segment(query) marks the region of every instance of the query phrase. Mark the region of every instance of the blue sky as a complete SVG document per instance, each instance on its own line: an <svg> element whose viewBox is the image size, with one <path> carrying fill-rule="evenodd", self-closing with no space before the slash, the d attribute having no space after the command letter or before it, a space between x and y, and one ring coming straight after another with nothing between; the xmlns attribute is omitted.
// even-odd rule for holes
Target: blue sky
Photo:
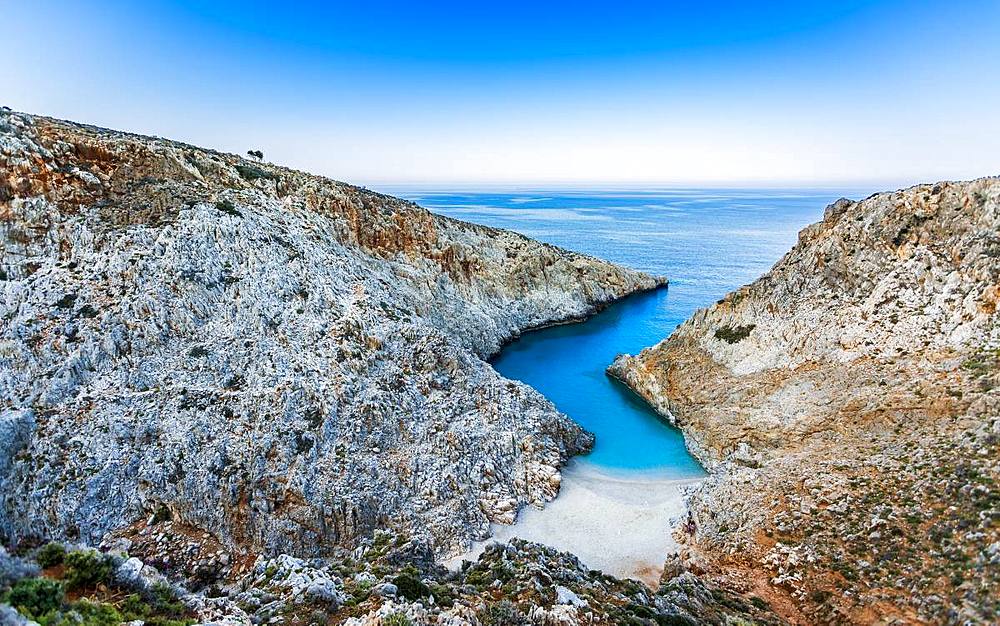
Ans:
<svg viewBox="0 0 1000 626"><path fill-rule="evenodd" d="M260 147L272 161L363 184L398 182L773 184L905 183L1000 174L1000 1L682 2L421 3L372 1L354 4L334 2L61 2L0 0L0 103L16 109L173 138L234 152Z"/></svg>

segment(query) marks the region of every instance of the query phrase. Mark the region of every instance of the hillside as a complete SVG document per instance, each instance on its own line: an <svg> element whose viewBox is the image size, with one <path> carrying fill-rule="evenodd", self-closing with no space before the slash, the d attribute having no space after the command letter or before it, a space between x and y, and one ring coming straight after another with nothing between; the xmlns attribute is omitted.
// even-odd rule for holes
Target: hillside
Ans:
<svg viewBox="0 0 1000 626"><path fill-rule="evenodd" d="M93 543L166 509L175 520L211 534L229 548L262 553L324 554L333 546L351 546L377 528L425 534L442 555L487 535L490 520L510 522L525 503L540 505L558 493L561 463L590 446L592 438L529 387L501 378L482 359L528 327L581 316L628 293L658 286L657 279L503 231L436 216L409 202L291 170L172 142L10 112L0 113L0 231L3 243L0 289L0 482L0 533L6 541L56 537Z"/></svg>
<svg viewBox="0 0 1000 626"><path fill-rule="evenodd" d="M766 597L789 619L802 624L857 622L995 623L1000 614L996 591L1000 578L1000 388L1000 178L988 178L962 183L942 183L875 195L859 202L842 200L828 207L823 220L801 231L797 245L764 276L695 314L667 339L635 356L621 356L609 369L683 430L690 449L713 475L690 499L691 518L679 534L686 550L674 565L710 574L731 587Z"/></svg>

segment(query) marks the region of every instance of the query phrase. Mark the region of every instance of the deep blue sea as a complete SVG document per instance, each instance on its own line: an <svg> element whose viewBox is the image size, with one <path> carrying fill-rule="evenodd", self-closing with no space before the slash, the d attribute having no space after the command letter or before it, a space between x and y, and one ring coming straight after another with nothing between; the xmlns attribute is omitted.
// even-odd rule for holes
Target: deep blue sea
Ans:
<svg viewBox="0 0 1000 626"><path fill-rule="evenodd" d="M863 190L837 189L792 190L732 189L559 190L445 191L395 188L387 191L412 200L435 212L476 223L514 230L536 239L669 278L669 289L627 298L583 323L559 326L528 333L504 349L492 363L502 375L531 385L598 437L593 452L579 461L609 473L650 474L667 479L701 476L702 469L686 451L681 434L658 417L639 397L604 373L617 354L637 352L667 337L691 313L766 272L795 243L799 229L821 218L825 206L840 197L861 198L868 194Z"/></svg>

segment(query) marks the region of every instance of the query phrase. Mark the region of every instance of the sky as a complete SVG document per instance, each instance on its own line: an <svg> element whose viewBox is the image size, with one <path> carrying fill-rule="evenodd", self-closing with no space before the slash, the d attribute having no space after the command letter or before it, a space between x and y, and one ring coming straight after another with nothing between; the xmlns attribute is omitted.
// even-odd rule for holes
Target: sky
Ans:
<svg viewBox="0 0 1000 626"><path fill-rule="evenodd" d="M1000 174L1000 0L903 1L697 2L389 2L127 1L0 0L0 104L19 110L169 138L236 153L259 148L269 161L359 184L683 184L728 185L904 184Z"/></svg>

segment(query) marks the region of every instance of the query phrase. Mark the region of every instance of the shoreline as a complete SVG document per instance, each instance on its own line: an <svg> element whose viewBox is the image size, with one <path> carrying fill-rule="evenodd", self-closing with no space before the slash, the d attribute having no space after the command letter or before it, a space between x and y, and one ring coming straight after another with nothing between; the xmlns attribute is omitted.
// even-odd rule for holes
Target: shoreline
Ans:
<svg viewBox="0 0 1000 626"><path fill-rule="evenodd" d="M658 585L667 557L679 547L673 536L676 525L687 515L686 492L710 476L707 470L699 461L701 476L677 476L662 468L647 469L611 468L591 463L585 453L572 456L560 467L561 483L557 495L542 507L522 506L512 525L491 523L489 537L473 543L469 550L441 561L449 569L459 568L463 561L474 560L490 544L520 538L572 553L589 567L617 577L634 579L655 590ZM594 303L586 314L542 323L528 327L506 340L486 361L492 365L503 350L529 333L559 326L583 323L611 307L635 297L669 287L668 278L653 275L657 285L637 290L621 297ZM666 427L677 428L661 415L646 399L625 383L625 388L650 408Z"/></svg>
<svg viewBox="0 0 1000 626"><path fill-rule="evenodd" d="M516 537L550 546L574 554L589 567L617 577L637 580L656 589L668 555L679 546L672 536L676 524L686 513L685 495L688 489L700 483L705 477L673 478L656 471L643 474L624 469L621 474L594 465L579 457L564 466L559 494L542 508L522 507L513 525L492 524L490 538L474 543L469 551L442 562L450 569L458 568L464 560L473 560L491 543L508 541Z"/></svg>
<svg viewBox="0 0 1000 626"><path fill-rule="evenodd" d="M610 307L627 300L633 297L657 291L661 289L669 289L669 280L664 276L650 276L656 281L656 285L651 287L638 289L619 297L593 303L585 314L559 319L555 319L528 326L518 330L503 341L496 350L480 358L492 366L492 361L507 347L529 333L555 327L585 322Z"/></svg>

